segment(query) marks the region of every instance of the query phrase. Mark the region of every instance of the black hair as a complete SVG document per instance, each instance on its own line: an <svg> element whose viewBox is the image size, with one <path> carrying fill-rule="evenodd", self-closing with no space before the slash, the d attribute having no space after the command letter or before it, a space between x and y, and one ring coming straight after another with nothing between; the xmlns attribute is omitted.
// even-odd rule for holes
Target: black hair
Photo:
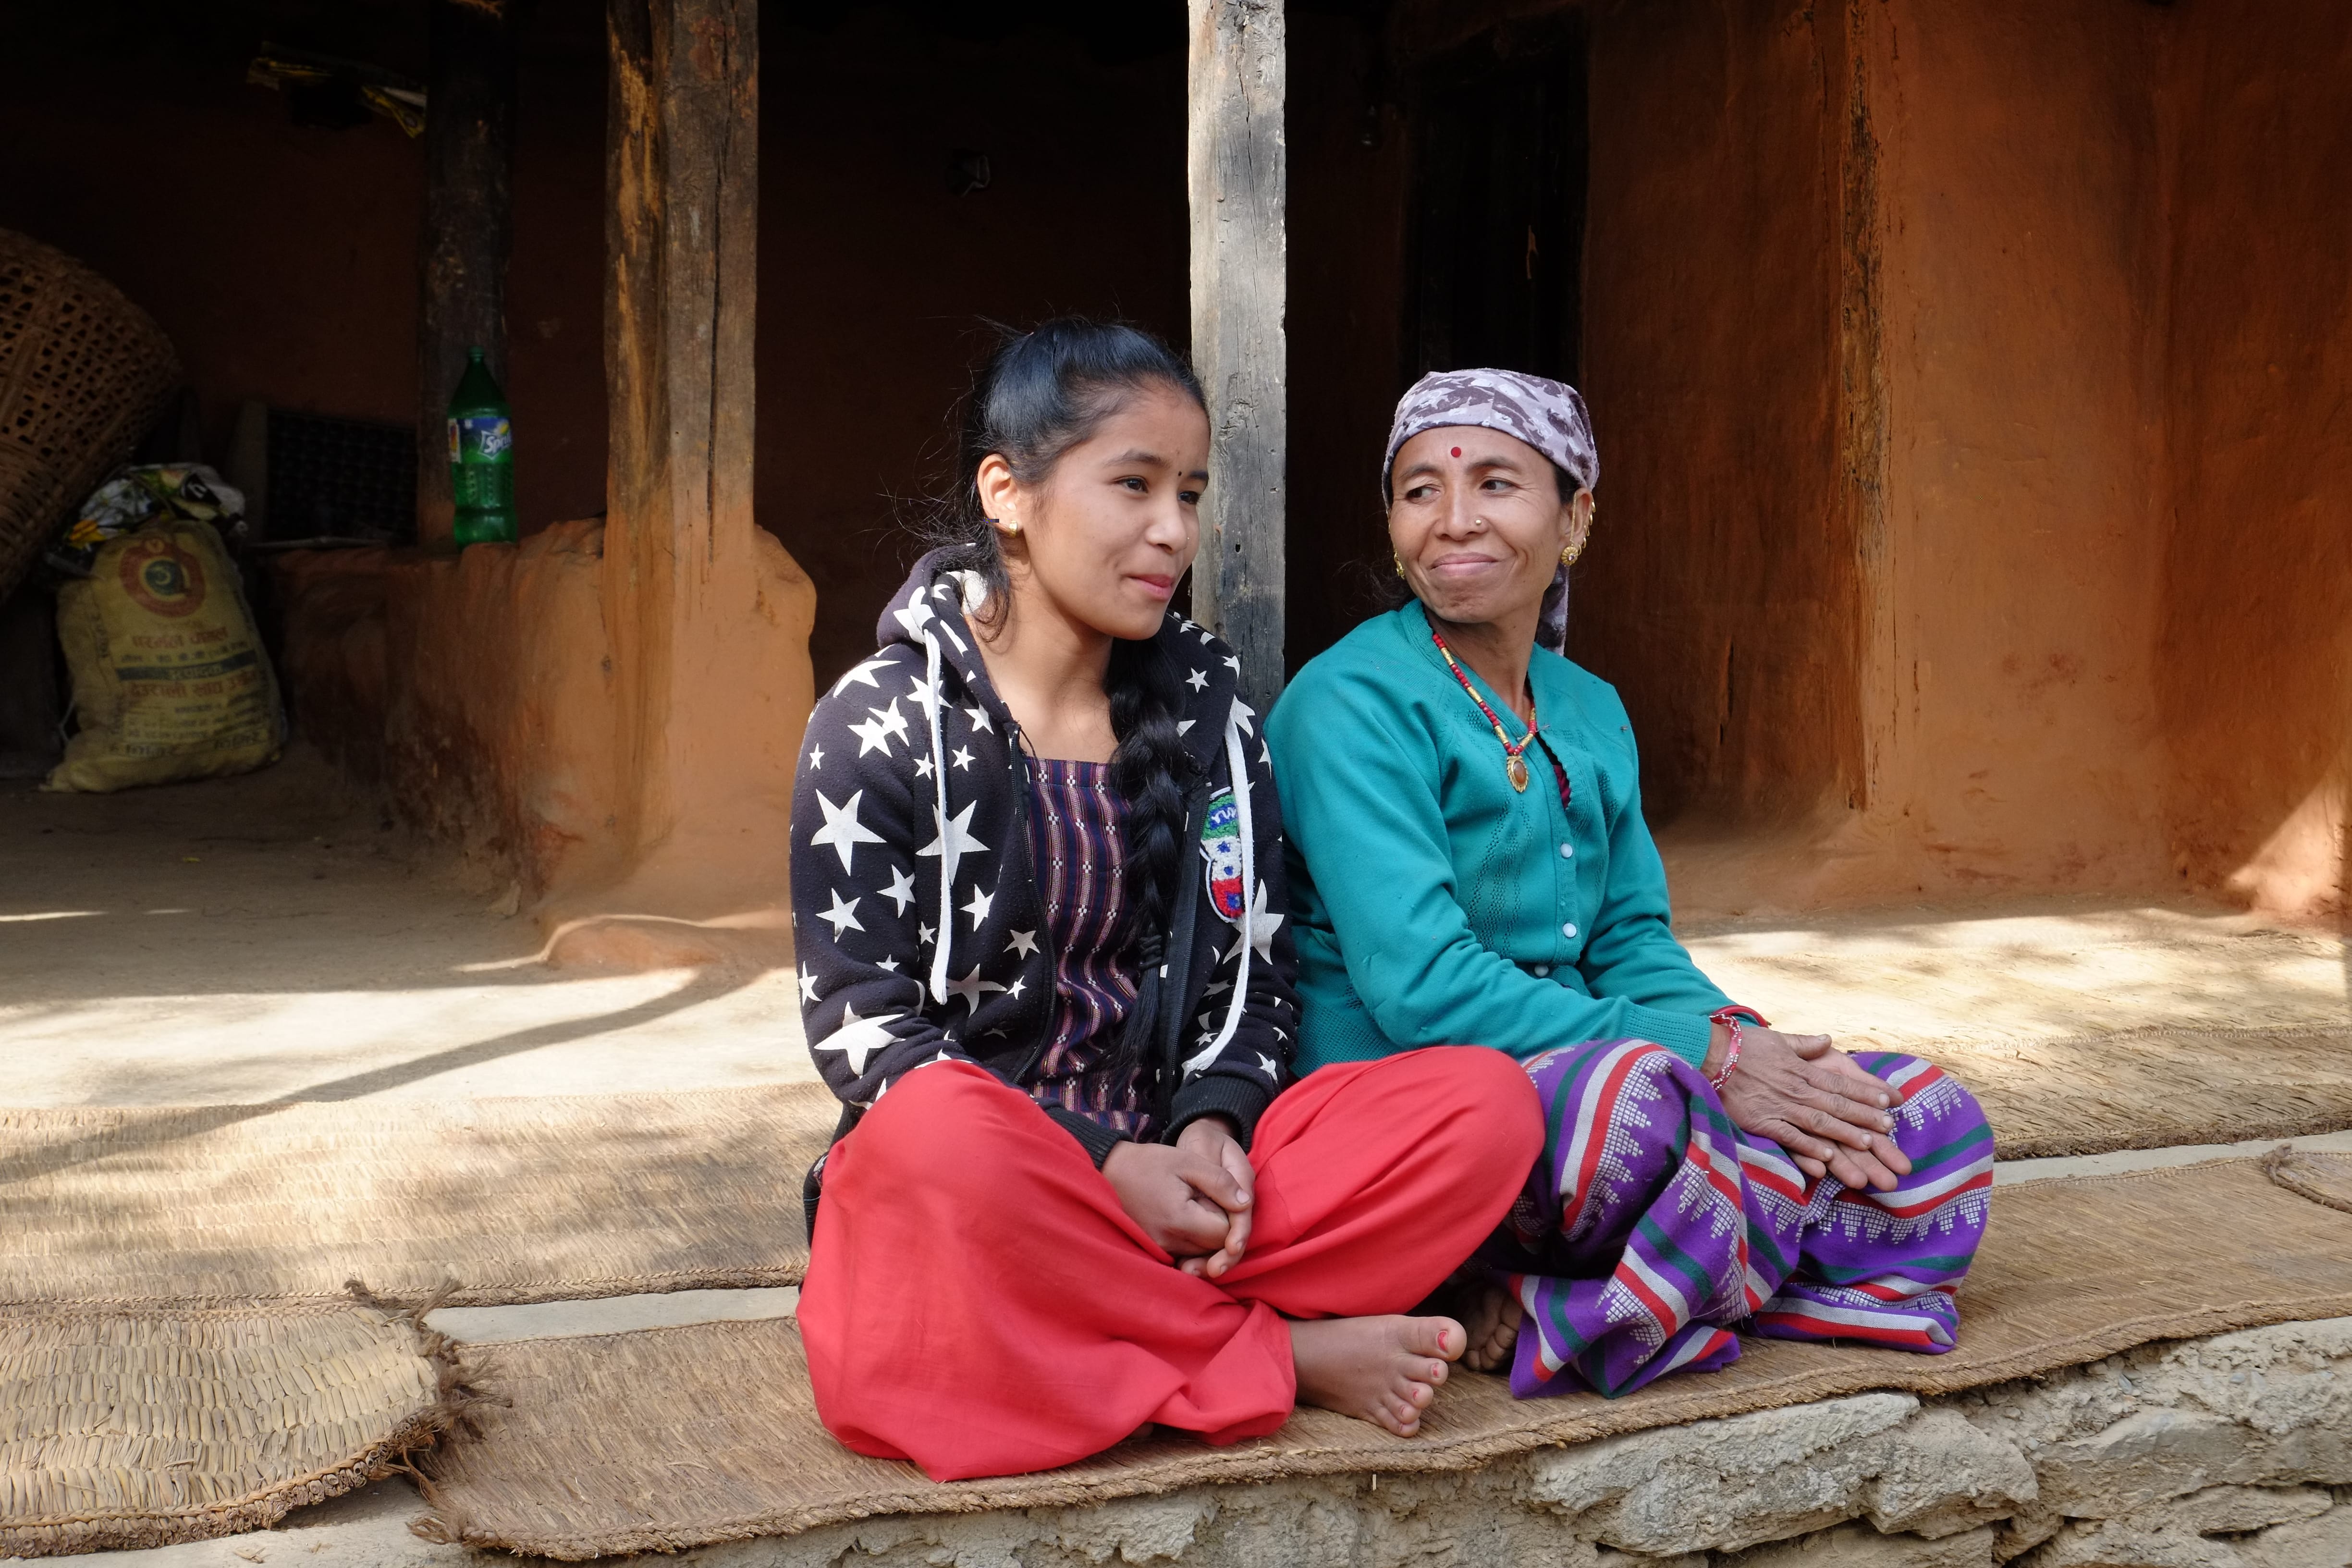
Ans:
<svg viewBox="0 0 2352 1568"><path fill-rule="evenodd" d="M950 548L951 567L979 573L990 589L982 617L998 625L1010 605L1009 575L994 524L982 510L977 487L979 465L992 454L1002 458L1023 485L1042 485L1060 460L1137 394L1156 387L1171 388L1206 410L1199 383L1186 363L1158 338L1131 326L1070 316L1052 319L1022 334L1007 331L982 367L965 400L953 483L929 530L934 542ZM1175 664L1156 638L1115 640L1105 680L1117 746L1109 765L1111 782L1127 805L1123 838L1128 910L1122 935L1135 952L1139 999L1109 1066L1115 1078L1133 1081L1156 1023L1157 985L1149 984L1162 962L1171 911L1182 882L1186 791L1194 766L1178 729L1183 683Z"/></svg>

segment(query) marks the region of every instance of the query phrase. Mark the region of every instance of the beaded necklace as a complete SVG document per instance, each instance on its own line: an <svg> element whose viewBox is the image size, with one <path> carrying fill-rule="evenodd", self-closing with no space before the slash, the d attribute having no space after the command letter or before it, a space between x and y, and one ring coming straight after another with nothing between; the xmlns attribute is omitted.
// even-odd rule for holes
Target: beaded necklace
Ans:
<svg viewBox="0 0 2352 1568"><path fill-rule="evenodd" d="M1431 636L1452 674L1490 724L1504 752L1506 774L1515 790L1524 794L1531 776L1523 754L1527 747L1537 739L1538 731L1531 693L1530 721L1526 734L1515 743L1508 737L1500 719L1473 685L1441 634L1433 626Z"/></svg>

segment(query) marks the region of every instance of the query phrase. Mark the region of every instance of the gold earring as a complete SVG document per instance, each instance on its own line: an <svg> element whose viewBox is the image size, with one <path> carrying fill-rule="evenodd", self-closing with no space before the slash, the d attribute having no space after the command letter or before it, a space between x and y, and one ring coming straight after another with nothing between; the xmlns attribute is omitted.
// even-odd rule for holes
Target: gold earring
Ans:
<svg viewBox="0 0 2352 1568"><path fill-rule="evenodd" d="M1405 570L1400 554L1392 551L1392 559L1393 568L1396 575L1401 578L1405 577Z"/></svg>
<svg viewBox="0 0 2352 1568"><path fill-rule="evenodd" d="M1588 509L1586 526L1586 539L1564 549L1559 561L1563 567L1572 565L1580 555L1589 541L1591 530L1597 522L1597 503Z"/></svg>

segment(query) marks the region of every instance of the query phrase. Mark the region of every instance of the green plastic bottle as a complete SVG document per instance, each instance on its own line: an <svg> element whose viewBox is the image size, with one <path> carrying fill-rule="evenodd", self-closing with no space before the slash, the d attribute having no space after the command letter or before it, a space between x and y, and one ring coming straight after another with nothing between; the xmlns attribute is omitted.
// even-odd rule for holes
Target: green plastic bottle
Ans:
<svg viewBox="0 0 2352 1568"><path fill-rule="evenodd" d="M455 503L454 538L459 546L480 542L514 542L519 536L513 496L512 431L510 410L502 391L486 364L484 349L474 346L448 407L447 431L452 492Z"/></svg>

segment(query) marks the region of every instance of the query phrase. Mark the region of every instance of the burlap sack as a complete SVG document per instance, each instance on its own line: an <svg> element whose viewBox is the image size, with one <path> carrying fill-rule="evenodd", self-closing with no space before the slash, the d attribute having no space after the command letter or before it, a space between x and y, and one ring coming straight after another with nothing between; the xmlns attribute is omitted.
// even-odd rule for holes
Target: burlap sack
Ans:
<svg viewBox="0 0 2352 1568"><path fill-rule="evenodd" d="M95 792L251 771L276 759L285 734L278 690L231 561L213 527L202 522L166 520L108 542L98 551L91 577L68 583L59 593L58 622L80 728L43 787L57 791Z"/></svg>

